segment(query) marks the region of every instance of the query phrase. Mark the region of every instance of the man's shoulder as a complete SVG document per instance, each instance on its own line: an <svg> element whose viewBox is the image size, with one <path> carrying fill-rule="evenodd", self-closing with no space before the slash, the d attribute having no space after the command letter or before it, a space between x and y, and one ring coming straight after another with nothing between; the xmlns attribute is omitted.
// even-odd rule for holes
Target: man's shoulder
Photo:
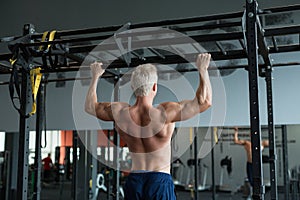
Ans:
<svg viewBox="0 0 300 200"><path fill-rule="evenodd" d="M158 110L159 109L162 108L167 109L165 108L169 108L180 105L179 102L175 102L170 101L166 102L163 102L157 105Z"/></svg>
<svg viewBox="0 0 300 200"><path fill-rule="evenodd" d="M129 106L131 105L125 102L113 102L111 103L112 109L122 110L121 109L127 108L131 107Z"/></svg>
<svg viewBox="0 0 300 200"><path fill-rule="evenodd" d="M120 116L122 112L123 113L125 112L126 114L131 106L129 105L131 104L129 104L125 102L115 102L112 104L112 108L111 108L114 114L114 116Z"/></svg>

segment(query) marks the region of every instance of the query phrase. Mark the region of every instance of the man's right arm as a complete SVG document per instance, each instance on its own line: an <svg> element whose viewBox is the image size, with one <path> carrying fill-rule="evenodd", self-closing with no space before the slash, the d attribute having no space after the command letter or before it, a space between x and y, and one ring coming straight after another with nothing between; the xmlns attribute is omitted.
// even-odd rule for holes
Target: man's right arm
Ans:
<svg viewBox="0 0 300 200"><path fill-rule="evenodd" d="M98 102L97 97L97 92L96 94L98 80L102 75L105 71L102 67L102 63L98 63L96 62L92 64L91 63L90 69L91 67L91 73L92 77L90 85L86 96L85 105L85 111L91 115L95 116L100 119L106 121L114 121L114 114L112 113L118 113L119 110L124 107L128 105L128 104L123 103L119 102Z"/></svg>
<svg viewBox="0 0 300 200"><path fill-rule="evenodd" d="M240 140L238 137L238 128L236 127L233 129L235 130L234 135L234 142L235 144L244 145L246 143L245 140Z"/></svg>
<svg viewBox="0 0 300 200"><path fill-rule="evenodd" d="M199 73L200 82L194 99L192 100L184 100L180 102L167 102L160 104L166 112L167 118L167 122L172 122L181 121L189 119L193 117L197 114L205 111L211 106L212 102L212 91L208 71L211 55L207 53L199 54L197 58L196 63Z"/></svg>

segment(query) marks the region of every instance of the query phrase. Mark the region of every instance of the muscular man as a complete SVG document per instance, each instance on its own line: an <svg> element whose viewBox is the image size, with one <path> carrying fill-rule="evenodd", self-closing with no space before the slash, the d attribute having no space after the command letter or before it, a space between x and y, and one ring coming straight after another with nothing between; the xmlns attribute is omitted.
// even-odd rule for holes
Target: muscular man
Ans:
<svg viewBox="0 0 300 200"><path fill-rule="evenodd" d="M252 164L252 149L251 142L247 140L240 140L238 137L238 128L236 127L233 129L235 130L234 137L234 143L236 144L243 145L246 152L247 160L247 166L246 168L247 172L247 176L249 181L252 187L253 185L253 181ZM269 144L268 140L263 140L261 143L261 147L262 151L265 147L269 146Z"/></svg>
<svg viewBox="0 0 300 200"><path fill-rule="evenodd" d="M199 86L196 92L194 100L184 100L180 102L165 102L160 104L156 107L153 106L153 101L158 89L157 82L158 77L156 67L151 64L146 64L136 67L131 76L131 86L137 99L134 105L122 102L98 102L96 91L98 78L106 71L102 67L102 63L95 63L91 65L92 79L86 98L85 107L86 112L104 121L113 121L116 129L122 139L126 142L130 152L132 160L132 165L131 172L126 181L125 188L125 199L132 200L140 199L167 200L176 199L174 191L174 187L170 173L171 151L170 144L172 135L176 121L186 120L206 110L211 106L212 98L211 86L207 69L209 66L211 55L206 53L204 54L199 54L196 61L196 65L198 68L200 79Z"/></svg>

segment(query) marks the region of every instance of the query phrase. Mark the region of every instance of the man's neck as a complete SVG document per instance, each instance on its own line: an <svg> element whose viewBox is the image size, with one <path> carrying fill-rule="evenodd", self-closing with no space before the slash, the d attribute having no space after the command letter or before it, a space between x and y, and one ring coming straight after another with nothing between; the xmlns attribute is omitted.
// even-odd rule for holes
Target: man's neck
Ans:
<svg viewBox="0 0 300 200"><path fill-rule="evenodd" d="M136 99L136 101L135 106L140 107L152 107L153 103L153 97L149 96L138 96Z"/></svg>

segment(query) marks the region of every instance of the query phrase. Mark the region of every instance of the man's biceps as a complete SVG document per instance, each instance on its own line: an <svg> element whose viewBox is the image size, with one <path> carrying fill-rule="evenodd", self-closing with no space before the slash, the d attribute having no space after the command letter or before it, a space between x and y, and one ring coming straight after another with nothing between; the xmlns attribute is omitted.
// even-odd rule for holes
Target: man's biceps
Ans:
<svg viewBox="0 0 300 200"><path fill-rule="evenodd" d="M195 105L193 102L189 102L185 104L182 106L182 112L183 112L187 113L191 115L194 115L199 112L197 111L200 109L199 105Z"/></svg>

